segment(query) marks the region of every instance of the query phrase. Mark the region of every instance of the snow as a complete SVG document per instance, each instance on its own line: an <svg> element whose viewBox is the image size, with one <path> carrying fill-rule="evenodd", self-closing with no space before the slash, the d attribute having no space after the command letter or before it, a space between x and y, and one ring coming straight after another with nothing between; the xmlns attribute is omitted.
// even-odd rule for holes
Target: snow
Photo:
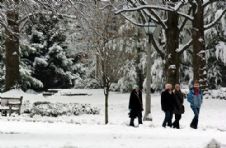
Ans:
<svg viewBox="0 0 226 148"><path fill-rule="evenodd" d="M143 125L136 128L130 127L127 125L129 121L128 114L128 105L129 93L110 92L109 105L109 119L110 121L108 125L104 125L104 97L103 90L83 90L74 89L70 90L61 90L56 94L50 97L43 98L41 94L33 93L25 93L19 90L13 90L0 95L24 95L24 101L28 100L32 102L37 101L44 101L70 103L88 103L92 105L98 106L101 110L99 115L88 115L55 117L41 117L31 118L23 114L20 116L15 115L11 117L0 117L0 148L13 148L17 147L22 148L71 148L117 148L135 148L139 147L144 148L148 147L169 148L204 148L213 139L220 143L222 148L226 147L225 137L226 139L225 109L226 101L218 99L205 99L200 114L199 129L194 130L189 127L190 121L192 120L193 114L187 101L184 102L185 108L185 113L182 117L181 124L182 129L161 128L161 124L164 116L160 106L160 94L152 94L152 112L151 116L154 121L145 121ZM61 96L61 93L82 93L87 92L93 95L85 96Z"/></svg>
<svg viewBox="0 0 226 148"><path fill-rule="evenodd" d="M200 37L198 40L200 41L198 42L204 42L204 39Z"/></svg>
<svg viewBox="0 0 226 148"><path fill-rule="evenodd" d="M33 67L34 66L39 65L43 65L45 67L49 66L48 65L47 61L46 60L46 59L36 57L34 61Z"/></svg>
<svg viewBox="0 0 226 148"><path fill-rule="evenodd" d="M225 51L226 47L226 43L225 43L221 41L220 41L218 45L216 45L216 52L215 53L218 60L221 60L225 65L226 63L226 49Z"/></svg>
<svg viewBox="0 0 226 148"><path fill-rule="evenodd" d="M22 90L18 89L13 89L11 90L10 90L6 92L1 94L0 96L3 97L17 97L20 96L18 97L26 95Z"/></svg>
<svg viewBox="0 0 226 148"><path fill-rule="evenodd" d="M176 69L176 65L170 65L168 69Z"/></svg>
<svg viewBox="0 0 226 148"><path fill-rule="evenodd" d="M16 51L11 54L14 55L14 56L18 54L17 53Z"/></svg>

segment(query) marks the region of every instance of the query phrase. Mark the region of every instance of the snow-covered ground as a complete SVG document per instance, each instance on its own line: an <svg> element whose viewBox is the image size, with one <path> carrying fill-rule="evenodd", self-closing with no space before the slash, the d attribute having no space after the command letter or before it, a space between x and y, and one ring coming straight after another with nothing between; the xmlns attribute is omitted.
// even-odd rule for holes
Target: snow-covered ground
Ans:
<svg viewBox="0 0 226 148"><path fill-rule="evenodd" d="M161 127L162 121L164 116L160 107L160 94L152 94L152 112L153 122L145 121L143 126L135 128L128 126L129 119L128 116L128 103L129 95L128 93L124 94L112 92L110 93L109 104L109 124L104 126L104 97L103 90L62 90L58 93L50 97L43 97L42 94L26 93L14 90L5 94L1 94L1 96L14 95L18 96L23 95L24 97L24 101L29 100L31 103L37 101L44 101L68 103L87 103L102 109L99 115L60 116L56 118L52 117L45 117L35 116L31 118L27 115L7 117L0 117L0 148L73 148L131 148L135 147L164 148L204 148L212 139L216 139L221 144L221 148L226 148L226 107L226 101L218 99L205 99L200 114L199 129L195 130L189 127L190 122L193 118L193 114L186 100L185 101L185 113L182 118L181 123L182 129L175 129L167 128L165 129ZM86 96L61 96L64 92L69 93L76 93L74 92L93 94Z"/></svg>

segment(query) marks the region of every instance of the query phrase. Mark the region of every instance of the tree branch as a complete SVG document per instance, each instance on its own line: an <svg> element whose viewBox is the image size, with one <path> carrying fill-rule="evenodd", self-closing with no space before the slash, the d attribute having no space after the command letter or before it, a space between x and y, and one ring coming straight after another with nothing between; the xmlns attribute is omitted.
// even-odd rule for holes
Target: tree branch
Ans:
<svg viewBox="0 0 226 148"><path fill-rule="evenodd" d="M139 27L147 27L149 26L135 21L134 21L125 15L123 14L119 14L122 16L128 21L134 25L138 26Z"/></svg>
<svg viewBox="0 0 226 148"><path fill-rule="evenodd" d="M157 44L157 42L155 40L153 35L148 36L151 38L152 43L154 47L161 57L163 60L165 56L165 55L163 51L161 50Z"/></svg>
<svg viewBox="0 0 226 148"><path fill-rule="evenodd" d="M186 24L188 20L186 17L184 21L182 24L179 29L179 32L181 32ZM188 15L190 15L192 11L192 7L190 7L188 13Z"/></svg>
<svg viewBox="0 0 226 148"><path fill-rule="evenodd" d="M150 13L144 10L144 11L146 14L146 16L147 14L149 18L155 21L153 18L153 17L156 18L157 22L156 20L156 23L162 26L164 28L162 29L167 29L167 27L165 23L164 24L164 20L163 22L162 20L157 14L154 10L150 9L147 10L151 12ZM141 5L146 5L149 3L140 0Z"/></svg>
<svg viewBox="0 0 226 148"><path fill-rule="evenodd" d="M146 9L150 10L152 9L161 10L175 12L181 16L182 16L192 21L193 21L193 17L190 16L181 12L174 11L176 10L169 7L160 6L150 5L143 5L141 6L135 8L125 9L124 9L116 11L115 14L119 14L125 12L129 12L141 10Z"/></svg>
<svg viewBox="0 0 226 148"><path fill-rule="evenodd" d="M223 16L226 12L226 9L222 10L221 14L217 17L219 18L217 18L212 22L204 26L204 29L207 30L214 26Z"/></svg>
<svg viewBox="0 0 226 148"><path fill-rule="evenodd" d="M189 42L177 50L175 51L179 54L181 54L186 50L192 45L193 40L191 39Z"/></svg>
<svg viewBox="0 0 226 148"><path fill-rule="evenodd" d="M225 0L209 0L203 4L203 6L204 8L210 4L216 2L220 2L221 1L225 2Z"/></svg>

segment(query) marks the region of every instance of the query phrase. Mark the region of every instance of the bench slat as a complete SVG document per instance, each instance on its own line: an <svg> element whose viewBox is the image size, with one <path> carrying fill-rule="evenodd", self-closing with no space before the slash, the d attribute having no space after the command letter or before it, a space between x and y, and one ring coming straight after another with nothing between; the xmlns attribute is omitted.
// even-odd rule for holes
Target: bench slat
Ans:
<svg viewBox="0 0 226 148"><path fill-rule="evenodd" d="M8 105L20 105L21 103L21 101L10 101L9 100Z"/></svg>
<svg viewBox="0 0 226 148"><path fill-rule="evenodd" d="M21 109L17 107L12 107L11 110L15 111Z"/></svg>
<svg viewBox="0 0 226 148"><path fill-rule="evenodd" d="M0 106L0 109L3 110L9 110L9 106Z"/></svg>

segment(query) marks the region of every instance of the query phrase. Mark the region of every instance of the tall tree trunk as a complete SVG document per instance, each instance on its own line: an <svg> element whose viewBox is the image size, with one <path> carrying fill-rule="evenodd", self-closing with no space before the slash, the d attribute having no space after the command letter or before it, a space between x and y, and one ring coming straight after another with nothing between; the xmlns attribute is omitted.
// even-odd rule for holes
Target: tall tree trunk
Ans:
<svg viewBox="0 0 226 148"><path fill-rule="evenodd" d="M151 72L150 74L151 66L151 40L152 38L150 36L152 35L149 35L149 42L148 40L147 51L147 56L146 63L147 67L146 74L146 96L145 109L144 120L148 121L146 120L148 120L152 121L151 112L151 97L150 93L151 93L150 91L151 87L150 89L151 81Z"/></svg>
<svg viewBox="0 0 226 148"><path fill-rule="evenodd" d="M141 57L142 55L141 54L142 50L141 52L141 47L137 47L136 49L137 49L136 59L135 63L136 61L136 71L137 77L136 82L137 80L136 84L137 83L140 89L143 89L143 82L144 80L142 66L141 61Z"/></svg>
<svg viewBox="0 0 226 148"><path fill-rule="evenodd" d="M5 90L9 90L10 89L18 82L20 77L19 72L19 26L18 21L19 17L19 13L17 9L13 10L9 10L6 12L8 24L8 30L5 31L6 38L5 42L6 56L6 67L5 84Z"/></svg>
<svg viewBox="0 0 226 148"><path fill-rule="evenodd" d="M104 91L105 97L105 124L108 124L109 120L108 111L108 105L109 91L109 87L105 87L104 89L105 93Z"/></svg>
<svg viewBox="0 0 226 148"><path fill-rule="evenodd" d="M100 73L99 75L100 69L100 60L99 55L96 54L96 61L95 74L95 79L98 80L99 78L99 77Z"/></svg>
<svg viewBox="0 0 226 148"><path fill-rule="evenodd" d="M110 83L109 83L107 75L108 75L107 65L107 61L106 59L102 59L101 62L101 68L103 69L101 69L103 85L104 89L105 101L105 124L108 124L109 121L108 116L109 118L108 113L108 99L109 95Z"/></svg>
<svg viewBox="0 0 226 148"><path fill-rule="evenodd" d="M192 33L193 43L193 56L192 54L193 60L192 59L193 65L193 70L194 80L198 80L200 82L201 86L202 89L206 88L207 85L206 80L207 82L206 68L205 48L204 35L204 10L202 4L203 4L203 0L196 0L196 5L193 6L193 13L194 17Z"/></svg>
<svg viewBox="0 0 226 148"><path fill-rule="evenodd" d="M166 57L165 69L166 73L167 73L166 78L167 83L171 83L173 86L177 83L179 83L179 77L180 55L176 51L179 47L179 33L178 22L178 18L179 18L177 13L168 11L167 27L169 27L166 30L166 48L167 52ZM172 0L172 2L176 2L179 0Z"/></svg>

